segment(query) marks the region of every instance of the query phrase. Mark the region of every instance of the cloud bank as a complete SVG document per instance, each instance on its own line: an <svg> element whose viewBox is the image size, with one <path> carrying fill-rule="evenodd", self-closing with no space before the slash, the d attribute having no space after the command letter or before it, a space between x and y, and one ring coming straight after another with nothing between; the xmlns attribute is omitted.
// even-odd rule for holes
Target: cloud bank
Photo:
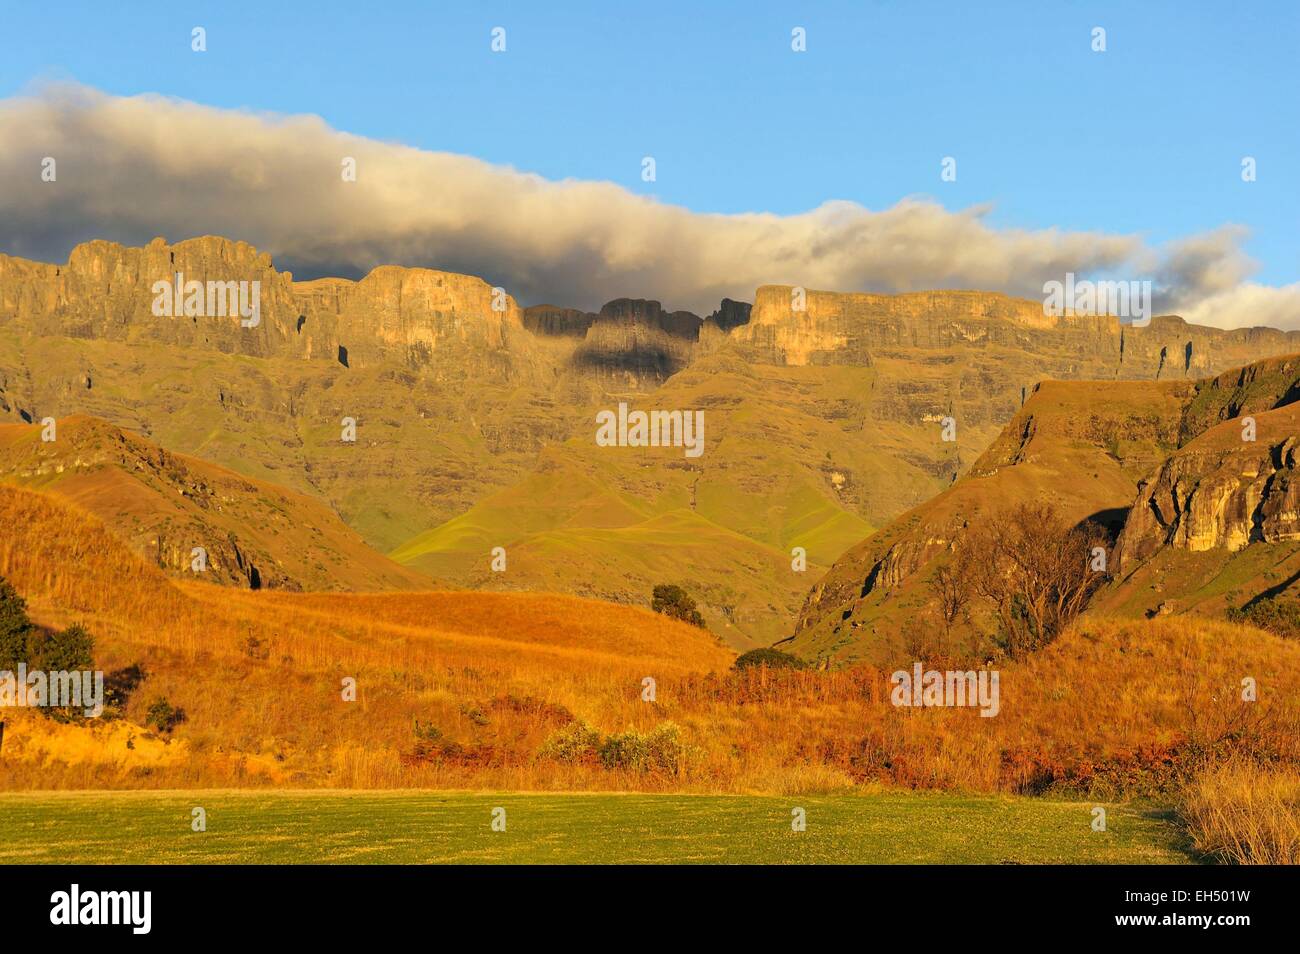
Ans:
<svg viewBox="0 0 1300 954"><path fill-rule="evenodd" d="M313 116L284 116L220 109L157 96L117 97L66 84L0 103L0 250L46 261L64 261L73 244L97 237L141 245L159 234L172 241L207 233L250 241L300 277L359 276L379 264L417 265L479 275L523 301L593 308L617 296L658 298L668 306L709 313L723 296L748 300L758 284L782 283L829 290L903 291L936 288L979 288L1040 299L1044 281L1075 275L1154 281L1158 310L1178 310L1191 320L1226 327L1261 324L1300 328L1300 284L1277 288L1247 282L1254 266L1239 248L1245 231L1231 226L1155 249L1135 235L996 228L986 223L987 206L953 212L928 199L910 197L883 211L835 200L802 214L706 214L671 206L607 182L555 181L460 155L426 151L342 133ZM55 158L57 179L40 181L44 158ZM343 161L356 162L356 182L343 181Z"/></svg>

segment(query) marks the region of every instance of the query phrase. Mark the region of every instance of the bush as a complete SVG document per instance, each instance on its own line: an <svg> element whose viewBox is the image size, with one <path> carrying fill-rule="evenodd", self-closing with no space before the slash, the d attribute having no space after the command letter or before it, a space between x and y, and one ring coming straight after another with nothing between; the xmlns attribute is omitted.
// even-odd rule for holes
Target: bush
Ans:
<svg viewBox="0 0 1300 954"><path fill-rule="evenodd" d="M417 740L409 760L413 762L424 762L441 763L462 761L465 754L465 748L453 739L447 738L439 728L431 723L423 724L417 719L414 724L414 734Z"/></svg>
<svg viewBox="0 0 1300 954"><path fill-rule="evenodd" d="M681 731L678 726L672 723L664 723L652 730L647 740L649 767L651 771L659 771L672 774L680 774L685 768L688 755L688 747L682 737Z"/></svg>
<svg viewBox="0 0 1300 954"><path fill-rule="evenodd" d="M539 757L567 764L593 764L599 758L601 742L599 733L583 722L573 721L549 737L538 751Z"/></svg>
<svg viewBox="0 0 1300 954"><path fill-rule="evenodd" d="M50 633L34 630L28 638L28 663L31 668L54 672L70 672L80 670L94 670L93 654L94 640L84 627L75 624L60 632Z"/></svg>
<svg viewBox="0 0 1300 954"><path fill-rule="evenodd" d="M436 726L432 724L421 724L417 718L414 723L414 734L417 740L436 743L442 740L443 735L440 729Z"/></svg>
<svg viewBox="0 0 1300 954"><path fill-rule="evenodd" d="M609 736L600 747L599 753L602 764L607 768L618 768L641 772L660 772L668 774L678 774L685 766L687 750L679 729L674 723L663 723L645 736L633 730Z"/></svg>
<svg viewBox="0 0 1300 954"><path fill-rule="evenodd" d="M30 635L34 628L27 614L25 602L8 581L0 577L0 671L16 671L18 664L28 661L28 644Z"/></svg>
<svg viewBox="0 0 1300 954"><path fill-rule="evenodd" d="M585 723L574 721L549 738L538 751L538 757L568 764L599 764L608 769L619 769L637 772L650 772L676 775L685 769L689 750L677 725L665 722L646 734L631 730L610 735L602 740L600 733Z"/></svg>
<svg viewBox="0 0 1300 954"><path fill-rule="evenodd" d="M1300 600L1282 600L1270 597L1253 601L1240 608L1231 608L1228 612L1228 619L1233 622L1249 624L1281 637L1295 639L1300 637Z"/></svg>
<svg viewBox="0 0 1300 954"><path fill-rule="evenodd" d="M624 732L611 735L600 744L599 755L602 765L608 769L616 768L641 771L647 766L649 758L649 749L646 737L632 729Z"/></svg>
<svg viewBox="0 0 1300 954"><path fill-rule="evenodd" d="M131 694L137 689L146 677L146 673L140 665L136 663L128 667L120 668L105 675L104 703L107 709L121 710L128 702Z"/></svg>
<svg viewBox="0 0 1300 954"><path fill-rule="evenodd" d="M737 670L743 670L763 666L773 669L787 668L794 669L800 669L807 668L807 664L797 657L771 648L761 648L745 652L736 659L733 667Z"/></svg>
<svg viewBox="0 0 1300 954"><path fill-rule="evenodd" d="M653 590L651 607L653 611L701 628L705 628L705 622L698 610L696 603L682 587L670 584L655 585Z"/></svg>
<svg viewBox="0 0 1300 954"><path fill-rule="evenodd" d="M187 720L184 710L177 707L173 707L165 697L160 697L151 704L146 714L145 725L157 728L159 732L169 733L178 725Z"/></svg>

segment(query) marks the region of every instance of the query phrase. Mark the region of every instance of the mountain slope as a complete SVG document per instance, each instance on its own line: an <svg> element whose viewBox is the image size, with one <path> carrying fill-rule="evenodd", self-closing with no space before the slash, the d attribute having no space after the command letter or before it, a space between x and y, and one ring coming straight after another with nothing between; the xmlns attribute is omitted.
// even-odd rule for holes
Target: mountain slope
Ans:
<svg viewBox="0 0 1300 954"><path fill-rule="evenodd" d="M1182 433L1190 438L1141 485L1117 547L1118 571L1116 583L1098 599L1099 606L1131 613L1193 610L1216 613L1263 596L1300 596L1300 355L1261 363L1203 382L1183 417Z"/></svg>
<svg viewBox="0 0 1300 954"><path fill-rule="evenodd" d="M881 660L898 647L899 634L933 598L928 584L931 573L969 526L983 516L1023 503L1051 502L1070 521L1096 520L1113 525L1124 518L1142 477L1177 445L1179 414L1194 392L1188 384L1171 382L1045 382L1039 386L993 444L953 487L910 511L847 552L810 591L791 639L781 647L809 657Z"/></svg>
<svg viewBox="0 0 1300 954"><path fill-rule="evenodd" d="M173 574L192 576L193 547L206 551L205 580L250 588L363 590L427 588L431 580L381 556L316 499L242 476L202 460L170 452L96 418L75 415L56 422L55 441L42 441L42 425L0 425L0 481L53 493L98 516L143 559Z"/></svg>
<svg viewBox="0 0 1300 954"><path fill-rule="evenodd" d="M1224 743L1224 752L1296 763L1295 700L1300 684L1300 645L1258 630L1208 621L1087 619L1042 652L1002 668L1000 717L987 719L962 706L907 713L890 703L888 670L723 672L735 658L705 632L639 609L552 595L463 593L346 594L255 592L171 579L136 557L100 521L54 496L0 485L0 572L24 597L36 622L52 628L82 622L95 637L95 664L112 676L137 665L145 674L115 719L64 722L24 708L7 709L2 789L385 788L582 791L798 792L873 785L989 792L1151 796L1203 761L1207 740ZM1246 732L1217 737L1218 727L1242 725L1236 690L1244 672L1257 678L1261 694ZM187 715L170 733L144 725L146 712L161 697ZM344 699L345 678L355 680L356 701ZM592 734L605 742L602 757L591 750ZM647 677L655 680L656 697L644 698Z"/></svg>
<svg viewBox="0 0 1300 954"><path fill-rule="evenodd" d="M137 665L144 675L117 718L66 724L26 708L6 710L2 788L309 785L338 787L463 787L468 781L501 787L573 788L574 770L554 763L533 769L533 753L575 718L612 732L659 725L663 710L640 700L646 676L669 682L726 669L735 657L705 631L645 610L556 595L443 592L366 594L255 592L172 578L141 558L97 518L53 494L0 485L0 573L26 600L34 622L55 629L79 622L93 634L95 664L111 677ZM187 716L174 732L163 733L144 725L149 705L164 697ZM600 787L617 787L627 778L595 767L588 772ZM356 700L347 702L341 692L345 676L355 680ZM436 760L419 747L437 742Z"/></svg>
<svg viewBox="0 0 1300 954"><path fill-rule="evenodd" d="M964 530L983 515L1025 503L1051 502L1068 520L1101 522L1118 538L1109 567L1114 579L1093 599L1094 609L1137 616L1195 607L1210 613L1261 596L1300 590L1300 484L1295 473L1300 451L1300 356L1264 360L1196 383L1127 383L1045 382L961 481L850 550L811 590L788 648L803 655L879 659L898 648L900 632L935 600L930 580ZM1243 440L1245 417L1254 422L1255 440Z"/></svg>

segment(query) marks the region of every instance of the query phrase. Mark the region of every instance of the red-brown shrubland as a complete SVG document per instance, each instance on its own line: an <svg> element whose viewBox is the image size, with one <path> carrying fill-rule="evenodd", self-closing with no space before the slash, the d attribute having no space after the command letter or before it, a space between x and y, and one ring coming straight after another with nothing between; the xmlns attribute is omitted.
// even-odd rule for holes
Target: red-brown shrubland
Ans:
<svg viewBox="0 0 1300 954"><path fill-rule="evenodd" d="M1074 791L1105 795L1172 791L1193 775L1230 757L1291 767L1300 764L1300 733L1294 703L1300 688L1300 645L1248 627L1181 616L1148 621L1083 617L1042 650L1001 666L1000 712L981 719L978 709L894 707L888 672L861 666L836 670L730 669L734 656L705 631L641 609L546 594L435 593L380 595L298 594L243 591L196 582L174 583L130 553L93 518L40 494L0 487L0 572L28 599L34 619L52 627L81 622L95 635L97 663L107 671L139 663L148 675L118 720L89 726L57 723L31 711L10 710L0 786L13 789L255 786L775 792L825 790L868 783L990 792ZM143 726L149 704L160 697L184 711L187 719L165 737ZM357 701L342 701L343 678L357 679ZM1242 701L1242 680L1258 686L1258 701ZM647 676L656 681L653 702L643 698Z"/></svg>

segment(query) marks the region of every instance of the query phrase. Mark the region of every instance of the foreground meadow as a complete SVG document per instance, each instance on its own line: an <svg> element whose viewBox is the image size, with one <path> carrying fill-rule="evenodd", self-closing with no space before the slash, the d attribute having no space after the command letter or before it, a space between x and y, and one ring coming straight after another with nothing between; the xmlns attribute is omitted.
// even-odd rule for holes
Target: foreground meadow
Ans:
<svg viewBox="0 0 1300 954"><path fill-rule="evenodd" d="M200 792L0 794L0 863L354 863L600 863L828 863L1038 863L1171 864L1197 860L1167 811L1130 805L1107 805L1107 831L1091 830L1093 804L1040 799L891 793L800 798L618 794L339 793L335 792L242 793ZM207 831L192 832L193 808L205 810ZM806 830L791 830L796 807L805 811ZM493 810L504 809L505 831L492 830Z"/></svg>

